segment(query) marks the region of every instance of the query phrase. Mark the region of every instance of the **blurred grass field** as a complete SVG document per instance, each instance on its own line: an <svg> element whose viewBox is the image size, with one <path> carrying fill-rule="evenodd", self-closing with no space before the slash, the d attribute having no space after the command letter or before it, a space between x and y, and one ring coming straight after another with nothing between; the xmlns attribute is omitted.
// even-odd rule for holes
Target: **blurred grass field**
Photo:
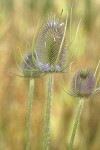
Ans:
<svg viewBox="0 0 100 150"><path fill-rule="evenodd" d="M14 55L14 50L17 50L19 46L23 54L24 53L31 48L32 41L35 34L38 22L44 20L45 17L52 12L52 13L56 13L59 15L63 8L63 17L65 17L67 13L70 9L72 4L72 0L18 0L0 0L0 150L25 150L26 134L26 115L28 92L29 80L24 78L19 77L10 73L20 74L17 67ZM72 37L76 29L76 28L81 17L82 20L79 31L79 36L77 40L77 44L79 45L77 58L75 62L72 66L72 72L61 75L54 75L54 82L53 97L51 117L51 139L50 150L66 150L66 146L69 140L74 117L77 104L78 100L68 95L64 92L63 87L69 88L69 82L71 76L77 68L85 67L89 67L94 71L98 62L100 58L100 0L77 0L73 2L73 11L72 24L73 28ZM80 125L75 143L75 150L100 150L100 92L90 101L86 101L84 109L82 115ZM33 105L32 120L31 145L31 150L41 150L42 145L43 129L44 117L46 94L46 82L47 76L39 79L35 79L34 106ZM62 78L65 82L63 84ZM100 86L100 80L99 83Z"/></svg>

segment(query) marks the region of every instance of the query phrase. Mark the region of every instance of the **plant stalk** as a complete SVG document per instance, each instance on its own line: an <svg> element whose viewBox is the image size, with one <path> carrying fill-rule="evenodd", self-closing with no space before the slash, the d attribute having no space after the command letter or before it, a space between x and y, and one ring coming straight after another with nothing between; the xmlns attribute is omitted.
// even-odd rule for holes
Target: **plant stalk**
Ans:
<svg viewBox="0 0 100 150"><path fill-rule="evenodd" d="M42 150L49 150L50 138L50 119L51 107L52 93L52 89L53 81L52 76L49 76L47 86L48 89L47 94L46 109L45 116L45 120L44 135L44 141L43 145L44 143L43 147L44 149Z"/></svg>
<svg viewBox="0 0 100 150"><path fill-rule="evenodd" d="M79 101L79 105L78 106L75 120L74 125L72 130L72 134L70 140L69 146L69 150L73 150L73 145L75 138L75 137L77 130L80 120L81 114L83 107L84 103L84 99L80 99Z"/></svg>
<svg viewBox="0 0 100 150"><path fill-rule="evenodd" d="M34 79L30 79L29 88L29 95L27 109L27 123L26 136L26 150L30 150L30 146L31 132L31 117L33 102L33 98L34 84Z"/></svg>

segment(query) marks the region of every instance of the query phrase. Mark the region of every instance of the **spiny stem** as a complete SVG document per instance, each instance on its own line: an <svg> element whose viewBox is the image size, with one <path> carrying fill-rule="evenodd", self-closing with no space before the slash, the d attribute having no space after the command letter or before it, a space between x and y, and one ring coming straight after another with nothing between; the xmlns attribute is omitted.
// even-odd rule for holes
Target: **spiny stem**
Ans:
<svg viewBox="0 0 100 150"><path fill-rule="evenodd" d="M43 144L44 148L43 150L49 150L50 138L50 118L51 106L52 92L52 87L53 81L52 76L49 76L47 86L48 90L47 93L48 91L47 96L46 108L45 119L45 124L44 131L45 129L44 134L44 146Z"/></svg>
<svg viewBox="0 0 100 150"><path fill-rule="evenodd" d="M69 145L69 150L73 150L73 145L75 137L77 130L80 119L82 110L83 108L84 103L84 99L81 99L80 98L78 107L75 120L73 128L71 137Z"/></svg>
<svg viewBox="0 0 100 150"><path fill-rule="evenodd" d="M27 110L27 123L26 136L26 150L30 150L30 145L31 131L31 116L33 101L33 97L34 83L34 79L30 79L30 81L29 85L30 83L29 88L29 96Z"/></svg>

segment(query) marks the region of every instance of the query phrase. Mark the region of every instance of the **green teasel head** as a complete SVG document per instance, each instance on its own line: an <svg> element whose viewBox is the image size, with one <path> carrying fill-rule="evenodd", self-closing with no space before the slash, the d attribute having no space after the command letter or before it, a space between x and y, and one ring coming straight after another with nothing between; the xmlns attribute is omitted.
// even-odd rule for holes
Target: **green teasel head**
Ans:
<svg viewBox="0 0 100 150"><path fill-rule="evenodd" d="M88 69L78 69L80 70L76 71L77 72L73 75L71 83L71 91L73 94L74 95L78 97L82 97L80 98L84 97L87 98L91 96L95 92L95 88L96 80L92 72Z"/></svg>
<svg viewBox="0 0 100 150"><path fill-rule="evenodd" d="M22 70L24 77L31 78L38 78L44 75L44 73L40 70L35 61L36 55L35 57L35 53L32 54L32 52L28 52L25 57L22 64Z"/></svg>
<svg viewBox="0 0 100 150"><path fill-rule="evenodd" d="M39 66L43 71L48 72L60 72L65 67L66 59L67 59L68 47L66 45L66 40L65 35L66 31L67 21L66 22L62 22L60 18L61 17L51 16L41 25L41 27L38 33L35 45L36 59Z"/></svg>
<svg viewBox="0 0 100 150"><path fill-rule="evenodd" d="M64 89L65 92L70 95L76 97L81 98L79 99L84 98L88 99L90 98L97 94L100 90L100 86L98 86L99 81L100 77L100 71L98 75L98 72L100 64L100 59L97 65L94 73L89 69L85 68L79 69L75 72L71 79L70 86L70 90L68 90Z"/></svg>
<svg viewBox="0 0 100 150"><path fill-rule="evenodd" d="M20 52L23 60L23 62L21 66L21 70L24 76L24 77L31 78L37 78L45 75L49 73L60 73L65 72L70 69L70 67L73 62L73 60L69 58L68 60L69 52L69 46L70 45L66 44L66 33L67 27L68 15L65 22L61 20L61 16L59 17L53 16L49 16L44 22L41 26L37 35L34 42L34 49L32 46L32 49L29 53L28 51L26 55L24 58Z"/></svg>

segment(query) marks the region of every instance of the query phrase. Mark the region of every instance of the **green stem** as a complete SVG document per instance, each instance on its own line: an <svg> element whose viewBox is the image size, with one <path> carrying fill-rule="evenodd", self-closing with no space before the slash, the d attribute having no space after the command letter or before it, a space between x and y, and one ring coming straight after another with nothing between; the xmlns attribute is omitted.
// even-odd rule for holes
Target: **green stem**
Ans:
<svg viewBox="0 0 100 150"><path fill-rule="evenodd" d="M27 110L27 123L26 136L26 150L30 150L30 145L31 131L31 117L32 109L33 101L33 97L34 83L34 79L30 79L30 81L29 85L30 83L29 88L29 96Z"/></svg>
<svg viewBox="0 0 100 150"><path fill-rule="evenodd" d="M80 119L82 110L83 108L84 103L84 99L81 99L80 98L78 107L75 120L73 128L71 137L69 145L69 150L73 150L73 145L75 137L77 130Z"/></svg>
<svg viewBox="0 0 100 150"><path fill-rule="evenodd" d="M51 76L49 76L47 86L48 86L47 97L46 107L45 120L45 124L44 131L45 129L44 134L44 150L49 150L50 138L50 119L51 105L52 92L52 88L53 80Z"/></svg>

